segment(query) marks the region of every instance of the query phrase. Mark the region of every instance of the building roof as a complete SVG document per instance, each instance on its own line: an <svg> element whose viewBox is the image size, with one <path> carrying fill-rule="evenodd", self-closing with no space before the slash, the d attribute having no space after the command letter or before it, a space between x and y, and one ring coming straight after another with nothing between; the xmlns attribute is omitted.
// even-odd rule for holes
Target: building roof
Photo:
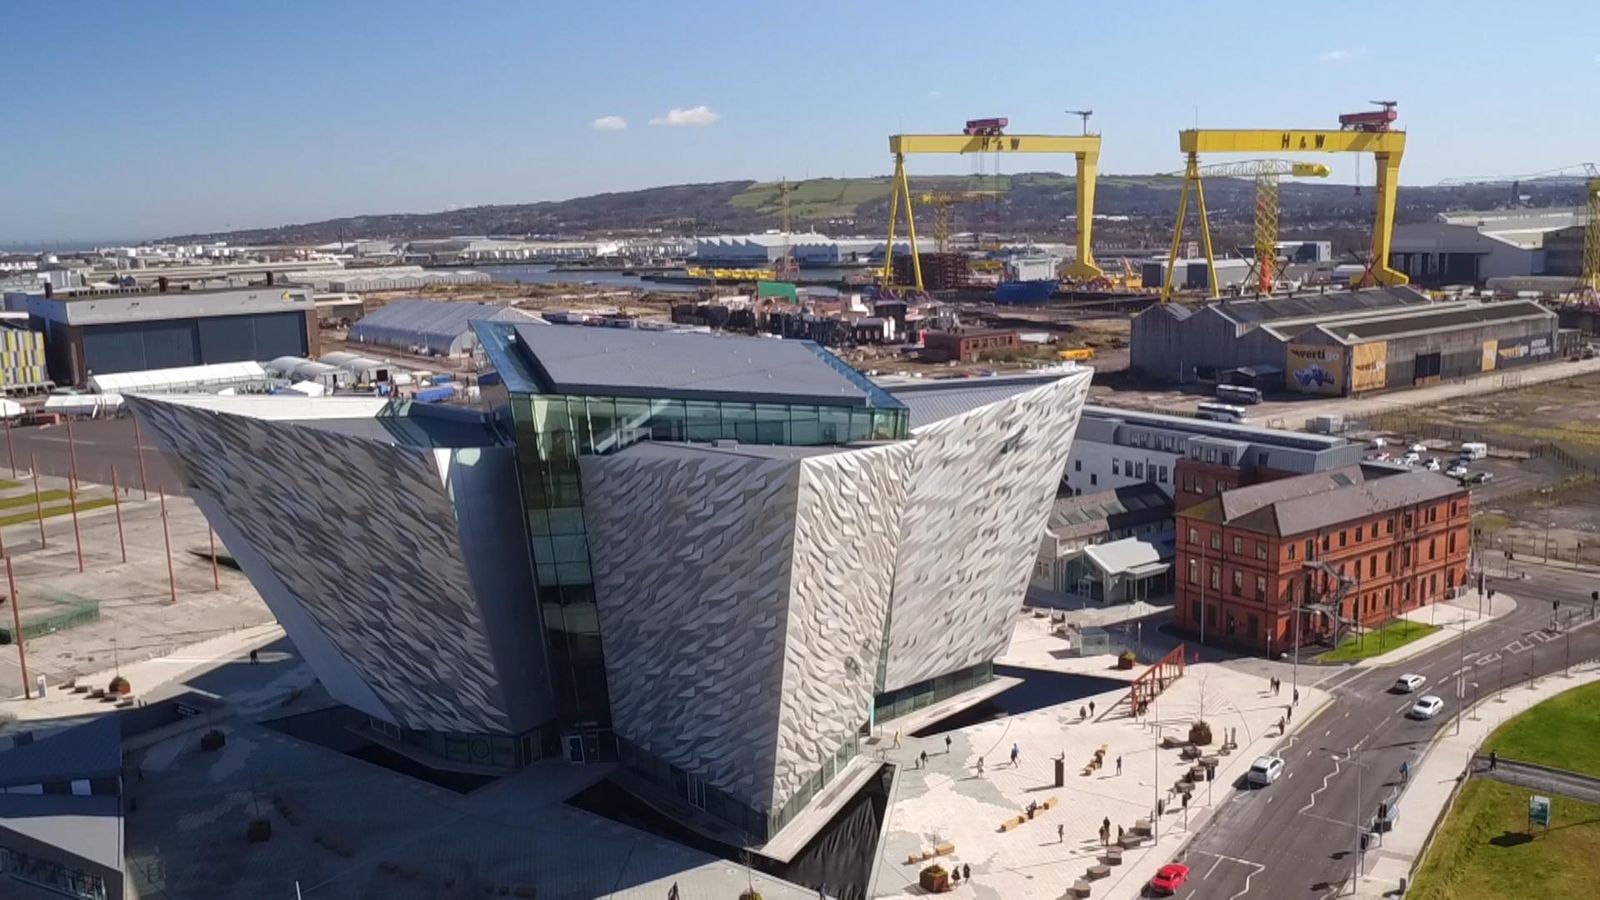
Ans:
<svg viewBox="0 0 1600 900"><path fill-rule="evenodd" d="M1421 469L1368 479L1359 466L1290 478L1232 490L1187 510L1183 515L1258 533L1283 537L1305 534L1396 509L1465 493L1465 489L1452 479Z"/></svg>
<svg viewBox="0 0 1600 900"><path fill-rule="evenodd" d="M437 353L448 352L453 343L471 330L471 322L481 320L533 323L541 321L538 317L502 303L451 302L409 298L401 298L367 314L350 328L349 340L396 346L424 346Z"/></svg>
<svg viewBox="0 0 1600 900"><path fill-rule="evenodd" d="M910 411L910 426L913 430L1008 398L1084 370L1074 365L1030 374L951 379L924 379L912 381L880 380L881 385Z"/></svg>
<svg viewBox="0 0 1600 900"><path fill-rule="evenodd" d="M455 448L505 446L511 442L480 410L360 395L344 395L313 397L294 395L249 395L231 396L174 394L148 398L153 401L268 421L281 422L326 432L402 446L425 448ZM136 396L131 403L149 402Z"/></svg>
<svg viewBox="0 0 1600 900"><path fill-rule="evenodd" d="M1190 434L1314 451L1330 450L1351 445L1349 441L1341 437L1267 428L1245 424L1226 423L1190 417L1090 405L1083 407L1084 418L1166 429Z"/></svg>
<svg viewBox="0 0 1600 900"><path fill-rule="evenodd" d="M1085 555L1095 566L1108 575L1125 575L1135 577L1147 577L1159 574L1167 569L1175 555L1175 538L1173 532L1168 531L1158 535L1137 536L1085 548Z"/></svg>
<svg viewBox="0 0 1600 900"><path fill-rule="evenodd" d="M501 329L494 323L479 323L478 330L486 351L511 390L521 392L640 398L669 398L712 401L815 404L829 406L903 408L903 404L813 341L576 326L532 326L518 322Z"/></svg>
<svg viewBox="0 0 1600 900"><path fill-rule="evenodd" d="M96 393L165 393L190 391L205 392L235 386L260 385L270 383L271 379L261 364L253 361L234 362L90 375L87 386Z"/></svg>
<svg viewBox="0 0 1600 900"><path fill-rule="evenodd" d="M1331 315L1371 309L1380 309L1428 302L1427 295L1407 286L1395 286L1320 293L1309 293L1257 300L1226 301L1208 304L1208 308L1239 324L1267 322L1282 319Z"/></svg>
<svg viewBox="0 0 1600 900"><path fill-rule="evenodd" d="M80 796L65 794L22 794L0 793L0 831L12 831L112 870L122 871L120 797L112 795Z"/></svg>
<svg viewBox="0 0 1600 900"><path fill-rule="evenodd" d="M1110 490L1076 496L1060 496L1054 503L1046 529L1059 539L1087 537L1126 527L1160 521L1173 515L1173 502L1158 485L1147 482L1140 482Z"/></svg>
<svg viewBox="0 0 1600 900"><path fill-rule="evenodd" d="M1342 344L1354 344L1381 338L1388 339L1408 334L1443 331L1523 319L1554 319L1557 314L1530 299L1482 304L1452 305L1449 309L1406 311L1400 314L1391 314L1321 325L1315 328Z"/></svg>
<svg viewBox="0 0 1600 900"><path fill-rule="evenodd" d="M263 285L244 288L170 290L164 293L155 290L125 289L57 294L50 299L38 294L23 294L20 301L13 296L7 298L9 305L23 307L33 316L70 325L89 325L196 318L205 318L313 310L315 306L310 290L302 287L280 285L270 286Z"/></svg>

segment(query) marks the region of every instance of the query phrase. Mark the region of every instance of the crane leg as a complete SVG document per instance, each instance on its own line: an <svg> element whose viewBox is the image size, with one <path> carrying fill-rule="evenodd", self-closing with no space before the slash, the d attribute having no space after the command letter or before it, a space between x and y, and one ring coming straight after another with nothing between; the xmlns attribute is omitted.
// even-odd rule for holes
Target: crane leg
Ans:
<svg viewBox="0 0 1600 900"><path fill-rule="evenodd" d="M890 203L888 231L881 281L881 287L886 292L894 287L893 260L893 248L895 240L898 215L900 204L900 187L904 174L904 156L897 153L895 173L892 183Z"/></svg>
<svg viewBox="0 0 1600 900"><path fill-rule="evenodd" d="M1170 301L1174 286L1176 271L1175 269L1183 239L1191 181L1196 163L1192 155L1181 191L1173 239L1169 255L1168 264L1162 287L1161 298L1162 303Z"/></svg>
<svg viewBox="0 0 1600 900"><path fill-rule="evenodd" d="M904 169L903 162L897 161L897 167L901 194L905 197L907 231L913 268L915 288L919 293L925 290L924 282L920 262L920 255L917 243L915 226L912 208L912 198L907 177Z"/></svg>
<svg viewBox="0 0 1600 900"><path fill-rule="evenodd" d="M1203 181L1197 173L1195 179L1195 191L1202 248L1206 261L1210 293L1210 297L1214 299L1220 297L1219 283L1215 264L1215 260L1203 187Z"/></svg>
<svg viewBox="0 0 1600 900"><path fill-rule="evenodd" d="M1375 191L1377 204L1370 265L1371 279L1382 285L1401 285L1409 283L1409 278L1403 273L1391 268L1389 259L1393 236L1394 218L1397 202L1398 177L1400 158L1398 154L1375 153L1376 180Z"/></svg>

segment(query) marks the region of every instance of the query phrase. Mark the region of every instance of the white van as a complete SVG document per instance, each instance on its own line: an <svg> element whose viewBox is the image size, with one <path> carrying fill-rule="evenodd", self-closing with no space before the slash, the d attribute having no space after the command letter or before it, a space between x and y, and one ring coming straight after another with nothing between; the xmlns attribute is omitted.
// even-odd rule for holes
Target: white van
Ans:
<svg viewBox="0 0 1600 900"><path fill-rule="evenodd" d="M1460 458L1473 461L1481 460L1486 458L1488 451L1487 444L1478 442L1466 442L1461 445Z"/></svg>

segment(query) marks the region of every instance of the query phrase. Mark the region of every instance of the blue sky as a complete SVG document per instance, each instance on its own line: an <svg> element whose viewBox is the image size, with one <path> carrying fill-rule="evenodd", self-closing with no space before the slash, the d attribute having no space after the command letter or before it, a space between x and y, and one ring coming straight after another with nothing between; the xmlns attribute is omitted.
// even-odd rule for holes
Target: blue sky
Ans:
<svg viewBox="0 0 1600 900"><path fill-rule="evenodd" d="M0 242L129 238L313 220L342 215L533 201L683 182L887 173L889 132L957 130L967 117L1007 115L1014 131L1076 131L1063 109L1091 106L1104 140L1103 171L1140 173L1178 168L1175 132L1196 122L1209 127L1322 127L1373 99L1397 99L1410 140L1402 181L1425 185L1450 176L1529 172L1600 157L1600 115L1589 96L1600 82L1600 20L1584 0L1512 5L1484 0L1314 3L992 2L853 3L665 2L246 2L72 3L14 0L0 8L7 52L0 87ZM916 159L914 173L971 172L970 160ZM1001 171L1055 168L1047 158L1013 158ZM1358 177L1352 160L1331 160L1337 181ZM627 127L595 128L608 115Z"/></svg>

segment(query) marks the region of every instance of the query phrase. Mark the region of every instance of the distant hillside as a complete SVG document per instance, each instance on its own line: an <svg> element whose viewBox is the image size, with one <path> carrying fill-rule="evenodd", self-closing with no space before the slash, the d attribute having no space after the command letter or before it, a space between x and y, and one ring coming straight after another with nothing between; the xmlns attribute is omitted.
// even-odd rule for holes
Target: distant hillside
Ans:
<svg viewBox="0 0 1600 900"><path fill-rule="evenodd" d="M321 243L354 238L422 239L458 235L623 234L654 231L682 234L759 231L782 224L782 196L777 183L730 181L661 187L540 203L473 207L442 212L373 214L272 228L176 236L168 240L190 242L225 240L234 243ZM1055 172L995 176L935 176L911 178L913 191L1003 189L1004 197L956 206L953 226L958 230L1000 231L1046 239L1072 231L1075 181ZM814 179L794 183L788 200L795 227L814 227L837 233L874 233L887 228L889 177L845 179ZM1161 242L1169 235L1181 180L1164 174L1100 177L1096 205L1099 216L1127 216L1133 221L1101 225L1102 237L1117 243ZM1286 234L1311 228L1337 235L1369 223L1373 200L1371 187L1288 181L1281 190L1282 228ZM1444 210L1501 207L1513 199L1505 185L1472 185L1453 187L1401 187L1399 221L1422 221ZM1239 179L1208 179L1207 200L1214 222L1224 229L1250 222L1254 185ZM1576 204L1582 189L1572 182L1523 182L1521 203L1535 207ZM931 224L930 211L918 209L918 220L926 230Z"/></svg>

